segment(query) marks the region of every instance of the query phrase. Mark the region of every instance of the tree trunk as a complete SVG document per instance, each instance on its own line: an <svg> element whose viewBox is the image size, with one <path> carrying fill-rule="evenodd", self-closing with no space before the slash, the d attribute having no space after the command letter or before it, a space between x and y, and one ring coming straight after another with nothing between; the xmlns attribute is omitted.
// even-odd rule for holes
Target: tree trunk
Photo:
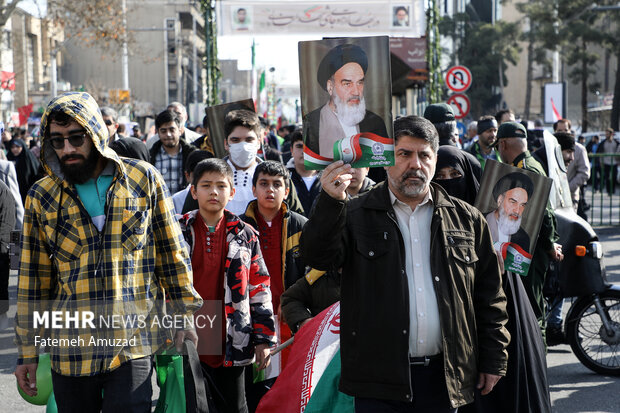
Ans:
<svg viewBox="0 0 620 413"><path fill-rule="evenodd" d="M587 96L588 90L587 91L588 75L588 70L587 63L585 55L582 59L581 78L581 102L582 122L582 126L581 133L587 132L588 128ZM586 43L585 40L582 44L583 52L586 53Z"/></svg>
<svg viewBox="0 0 620 413"><path fill-rule="evenodd" d="M610 123L610 127L614 129L615 132L619 130L620 104L620 50L618 50L616 54L617 62L616 76L615 83L613 101L611 113Z"/></svg>
<svg viewBox="0 0 620 413"><path fill-rule="evenodd" d="M527 120L530 118L530 114L531 96L532 86L533 64L533 59L534 47L533 42L531 39L528 43L527 63L526 76L526 89L524 111L524 119Z"/></svg>

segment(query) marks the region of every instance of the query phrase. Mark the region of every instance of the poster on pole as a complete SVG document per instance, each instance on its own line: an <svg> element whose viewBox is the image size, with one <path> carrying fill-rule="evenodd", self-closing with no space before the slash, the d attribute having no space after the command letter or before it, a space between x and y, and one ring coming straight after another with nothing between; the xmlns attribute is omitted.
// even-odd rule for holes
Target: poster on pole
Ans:
<svg viewBox="0 0 620 413"><path fill-rule="evenodd" d="M381 167L394 165L394 149L392 129L391 96L391 77L389 40L387 36L376 37L334 38L317 41L299 42L299 54L305 166L309 169L322 169L335 160L342 160L354 167Z"/></svg>

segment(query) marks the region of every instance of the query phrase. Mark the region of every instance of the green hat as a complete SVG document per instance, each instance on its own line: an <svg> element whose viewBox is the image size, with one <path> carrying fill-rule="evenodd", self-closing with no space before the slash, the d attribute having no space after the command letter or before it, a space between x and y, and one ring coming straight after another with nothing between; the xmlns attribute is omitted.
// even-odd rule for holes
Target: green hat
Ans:
<svg viewBox="0 0 620 413"><path fill-rule="evenodd" d="M451 106L445 103L441 103L437 104L432 104L427 107L424 113L424 117L432 123L434 124L444 122L450 121L454 121L455 117L454 112Z"/></svg>
<svg viewBox="0 0 620 413"><path fill-rule="evenodd" d="M503 138L527 138L527 132L525 128L522 124L515 122L505 122L500 125L498 129L496 141L493 146L497 146L499 144L499 140Z"/></svg>

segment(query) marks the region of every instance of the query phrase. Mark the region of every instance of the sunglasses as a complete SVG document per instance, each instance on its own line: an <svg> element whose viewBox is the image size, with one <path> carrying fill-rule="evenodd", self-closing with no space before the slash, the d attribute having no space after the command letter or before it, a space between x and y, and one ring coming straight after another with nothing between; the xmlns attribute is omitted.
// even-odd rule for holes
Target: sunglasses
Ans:
<svg viewBox="0 0 620 413"><path fill-rule="evenodd" d="M104 120L105 125L109 126L113 125L113 121L108 119L106 120Z"/></svg>
<svg viewBox="0 0 620 413"><path fill-rule="evenodd" d="M82 146L86 137L86 132L81 132L72 134L67 137L58 137L50 138L49 141L51 145L54 149L63 149L65 146L65 140L68 140L71 145L76 148Z"/></svg>

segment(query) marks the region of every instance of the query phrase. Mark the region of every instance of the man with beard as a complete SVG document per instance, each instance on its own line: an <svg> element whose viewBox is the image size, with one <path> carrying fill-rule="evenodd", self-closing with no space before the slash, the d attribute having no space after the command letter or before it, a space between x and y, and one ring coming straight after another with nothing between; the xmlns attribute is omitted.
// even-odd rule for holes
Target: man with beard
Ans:
<svg viewBox="0 0 620 413"><path fill-rule="evenodd" d="M155 124L159 139L158 141L154 143L149 152L150 162L160 171L169 190L173 194L188 186L188 182L184 176L185 166L188 156L198 148L186 142L181 136L181 120L175 112L167 110L162 112L156 117Z"/></svg>
<svg viewBox="0 0 620 413"><path fill-rule="evenodd" d="M41 127L43 138L41 160L46 176L35 183L28 193L23 227L22 250L17 290L16 339L18 358L15 373L19 387L30 396L37 395L36 371L42 342L50 354L54 395L60 412L150 411L151 405L152 354L167 348L173 337L179 350L185 338L197 343L197 335L191 326L181 321L176 330L162 327L162 320L187 320L200 307L202 300L192 285L191 261L172 207L169 193L162 178L150 164L133 159L120 158L107 146L108 132L96 101L86 92L67 92L53 99L42 116ZM36 312L49 315L49 308L76 319L63 319L62 327L44 330L33 321ZM128 323L109 323L113 318L121 316ZM92 315L90 324L83 322Z"/></svg>
<svg viewBox="0 0 620 413"><path fill-rule="evenodd" d="M317 80L319 84L330 96L329 101L323 106L309 113L303 118L304 133L306 149L322 157L333 159L333 147L335 142L341 139L350 137L362 132L370 132L382 137L387 137L387 132L384 120L373 112L367 111L363 93L368 61L367 55L361 47L351 44L344 44L332 48L320 62L317 74Z"/></svg>
<svg viewBox="0 0 620 413"><path fill-rule="evenodd" d="M478 122L477 125L478 140L471 145L468 152L475 156L483 169L488 159L496 160L502 162L497 151L493 146L494 142L495 144L498 127L497 121L493 116L487 115L481 117Z"/></svg>
<svg viewBox="0 0 620 413"><path fill-rule="evenodd" d="M533 190L533 184L531 180L527 175L518 172L514 172L506 175L497 181L493 189L493 196L497 203L497 209L487 214L486 217L496 249L501 251L501 246L506 243L512 243L517 245L525 252L529 254L530 246L530 237L521 227L522 216L529 198L532 194Z"/></svg>
<svg viewBox="0 0 620 413"><path fill-rule="evenodd" d="M341 268L341 368L340 391L355 397L355 412L455 412L458 407L473 401L475 388L486 396L506 372L508 335L507 329L506 298L502 289L499 266L485 218L478 210L462 201L451 197L438 185L431 181L435 171L438 136L435 127L425 118L407 116L394 121L395 165L387 168L387 179L360 196L348 200L346 191L352 180L352 168L341 161L334 162L323 171L321 178L322 188L313 214L305 225L300 244L302 257L308 265L318 270L335 271Z"/></svg>
<svg viewBox="0 0 620 413"><path fill-rule="evenodd" d="M408 8L404 6L394 6L393 27L409 27L409 21Z"/></svg>

